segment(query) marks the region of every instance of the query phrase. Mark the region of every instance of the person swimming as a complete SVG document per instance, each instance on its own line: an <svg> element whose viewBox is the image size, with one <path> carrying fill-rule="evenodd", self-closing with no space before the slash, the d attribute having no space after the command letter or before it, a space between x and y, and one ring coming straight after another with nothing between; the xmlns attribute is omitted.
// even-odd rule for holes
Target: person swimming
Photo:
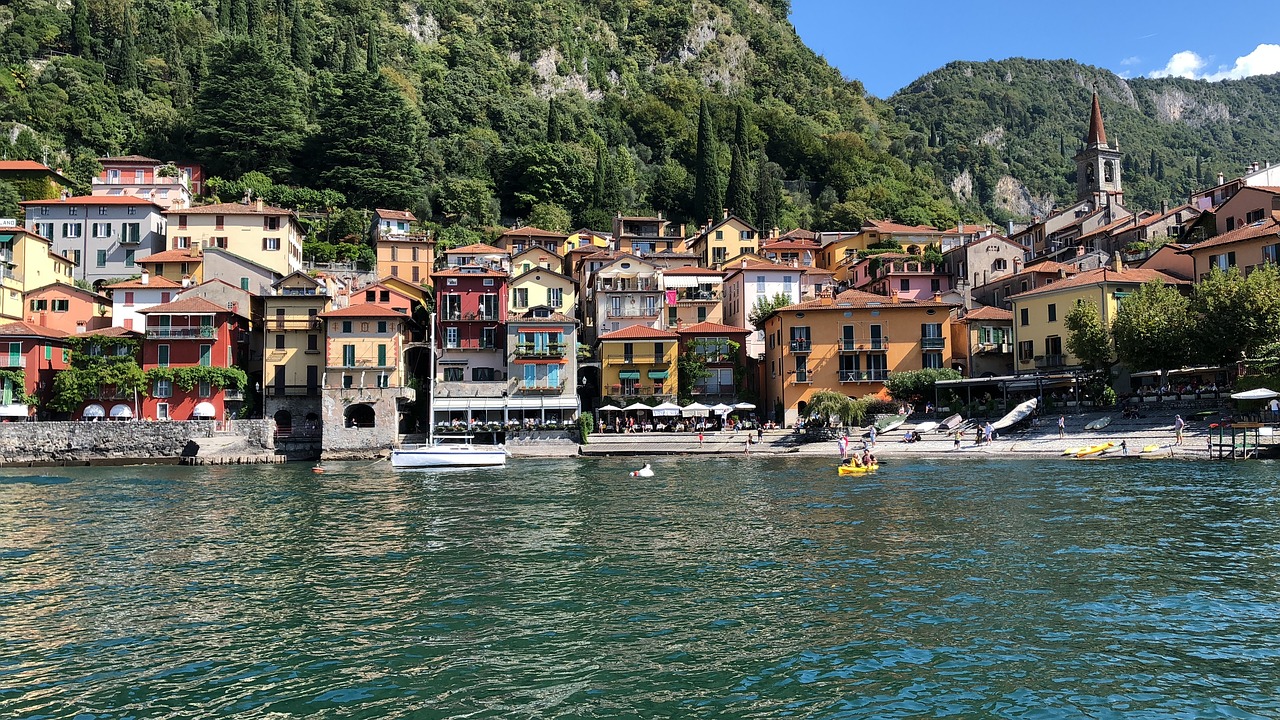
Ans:
<svg viewBox="0 0 1280 720"><path fill-rule="evenodd" d="M630 475L634 477L654 477L654 472L649 463L645 463L641 469L631 472Z"/></svg>

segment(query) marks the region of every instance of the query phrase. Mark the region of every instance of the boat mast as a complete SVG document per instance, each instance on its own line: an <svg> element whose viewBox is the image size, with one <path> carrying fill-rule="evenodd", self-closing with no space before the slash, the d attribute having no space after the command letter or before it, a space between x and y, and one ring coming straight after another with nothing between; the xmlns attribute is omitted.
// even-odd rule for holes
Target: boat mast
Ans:
<svg viewBox="0 0 1280 720"><path fill-rule="evenodd" d="M428 393L428 404L429 408L427 442L428 447L433 446L434 434L434 388L436 381L436 351L435 346L436 324L436 313L432 312L429 317L429 370Z"/></svg>

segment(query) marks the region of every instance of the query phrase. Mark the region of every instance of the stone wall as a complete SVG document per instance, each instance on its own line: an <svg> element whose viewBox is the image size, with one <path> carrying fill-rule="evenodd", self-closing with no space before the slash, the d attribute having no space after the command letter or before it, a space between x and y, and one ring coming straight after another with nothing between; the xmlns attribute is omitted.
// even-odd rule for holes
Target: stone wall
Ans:
<svg viewBox="0 0 1280 720"><path fill-rule="evenodd" d="M202 440L217 439L235 447L243 454L274 454L274 423L269 420L235 420L231 421L115 422L24 422L0 423L0 465L45 465L176 461Z"/></svg>
<svg viewBox="0 0 1280 720"><path fill-rule="evenodd" d="M405 388L345 388L323 390L322 433L322 459L351 459L372 458L387 454L397 444L399 419L398 402L400 398L412 395L413 391ZM364 405L373 410L373 426L350 426L347 421L347 410L355 405Z"/></svg>

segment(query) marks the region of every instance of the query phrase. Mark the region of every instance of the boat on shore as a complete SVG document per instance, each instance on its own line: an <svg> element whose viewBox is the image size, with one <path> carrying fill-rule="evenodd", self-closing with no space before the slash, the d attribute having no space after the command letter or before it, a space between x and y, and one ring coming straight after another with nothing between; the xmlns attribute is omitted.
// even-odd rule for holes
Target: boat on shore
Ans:
<svg viewBox="0 0 1280 720"><path fill-rule="evenodd" d="M1077 458L1082 458L1103 453L1115 446L1115 443L1110 441L1079 449L1075 456Z"/></svg>
<svg viewBox="0 0 1280 720"><path fill-rule="evenodd" d="M946 418L940 423L938 424L937 431L945 433L953 431L963 423L964 419L958 412Z"/></svg>
<svg viewBox="0 0 1280 720"><path fill-rule="evenodd" d="M1104 416L1089 423L1085 426L1085 430L1094 431L1102 429L1108 426L1112 421L1112 416Z"/></svg>
<svg viewBox="0 0 1280 720"><path fill-rule="evenodd" d="M1038 402L1035 397L1018 405L1006 415L993 424L994 430L1001 430L1012 426L1029 418L1038 406Z"/></svg>
<svg viewBox="0 0 1280 720"><path fill-rule="evenodd" d="M937 428L939 424L936 422L928 421L915 426L913 429L917 434L921 434L931 432Z"/></svg>

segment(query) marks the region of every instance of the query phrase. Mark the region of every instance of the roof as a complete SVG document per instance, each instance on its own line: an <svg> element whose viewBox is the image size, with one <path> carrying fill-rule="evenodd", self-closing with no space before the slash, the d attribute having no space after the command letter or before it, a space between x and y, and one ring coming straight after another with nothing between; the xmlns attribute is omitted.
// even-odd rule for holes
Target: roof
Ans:
<svg viewBox="0 0 1280 720"><path fill-rule="evenodd" d="M181 288L182 284L160 276L151 276L148 283L142 283L141 279L134 279L105 286L108 289L160 289Z"/></svg>
<svg viewBox="0 0 1280 720"><path fill-rule="evenodd" d="M394 317L402 319L408 318L405 314L374 303L356 303L340 309L318 314L322 318L345 318Z"/></svg>
<svg viewBox="0 0 1280 720"><path fill-rule="evenodd" d="M402 210L376 209L375 212L378 218L386 220L395 220L416 221L417 219L411 212Z"/></svg>
<svg viewBox="0 0 1280 720"><path fill-rule="evenodd" d="M137 264L143 264L173 262L203 262L202 253L198 249L196 254L192 255L190 249L173 249L151 254L137 260Z"/></svg>
<svg viewBox="0 0 1280 720"><path fill-rule="evenodd" d="M727 277L731 276L737 273L747 271L796 271L804 269L793 267L789 264L775 263L757 260L749 260L742 264L732 267L726 267Z"/></svg>
<svg viewBox="0 0 1280 720"><path fill-rule="evenodd" d="M1280 211L1274 211L1270 217L1211 238L1191 246L1184 251L1189 253L1208 248L1216 247L1280 234Z"/></svg>
<svg viewBox="0 0 1280 720"><path fill-rule="evenodd" d="M856 290L848 290L837 295L829 301L825 298L820 298L784 307L780 310L840 309L859 308L866 308L873 307L879 309L898 307L907 307L916 308L928 306L933 307L951 307L948 303L938 302L932 299L921 301L908 298L900 298L896 300L892 297Z"/></svg>
<svg viewBox="0 0 1280 720"><path fill-rule="evenodd" d="M917 234L921 233L932 234L943 234L943 231L933 227L925 225L910 226L888 221L868 220L864 222L864 230L872 230L883 233L896 233Z"/></svg>
<svg viewBox="0 0 1280 720"><path fill-rule="evenodd" d="M1067 278L1013 295L1012 298L1023 298L1039 294L1100 284L1143 284L1154 280L1173 285L1187 284L1187 281L1157 270L1131 267L1126 267L1120 273L1107 266L1079 273Z"/></svg>
<svg viewBox="0 0 1280 720"><path fill-rule="evenodd" d="M507 273L497 270L471 265L463 265L451 269L434 272L429 275L432 277L507 277Z"/></svg>
<svg viewBox="0 0 1280 720"><path fill-rule="evenodd" d="M962 320L1013 321L1013 313L1009 310L988 306L981 306L966 313Z"/></svg>
<svg viewBox="0 0 1280 720"><path fill-rule="evenodd" d="M130 155L98 158L98 163L103 164L111 163L114 164L121 164L128 163L158 165L162 163L159 160L135 154Z"/></svg>
<svg viewBox="0 0 1280 720"><path fill-rule="evenodd" d="M807 267L803 269L805 275L810 276L824 275L835 276L835 272L827 269L815 267Z"/></svg>
<svg viewBox="0 0 1280 720"><path fill-rule="evenodd" d="M577 320L562 313L558 312L552 312L545 316L535 316L532 309L524 313L518 314L511 314L509 317L509 322L521 322L534 323L541 322L565 324L578 324Z"/></svg>
<svg viewBox="0 0 1280 720"><path fill-rule="evenodd" d="M806 229L797 228L781 234L778 239L780 240L799 239L817 240L819 236L816 232L810 231Z"/></svg>
<svg viewBox="0 0 1280 720"><path fill-rule="evenodd" d="M87 331L81 334L82 337L94 336L113 337L129 337L142 336L141 332L120 326L113 326L111 327L103 328Z"/></svg>
<svg viewBox="0 0 1280 720"><path fill-rule="evenodd" d="M514 283L529 275L536 273L546 273L563 279L572 282L572 278L556 270L550 269L540 266L535 266L513 278L511 282Z"/></svg>
<svg viewBox="0 0 1280 720"><path fill-rule="evenodd" d="M227 308L214 303L202 297L189 297L157 305L138 311L141 314L205 314L226 313L230 312Z"/></svg>
<svg viewBox="0 0 1280 720"><path fill-rule="evenodd" d="M749 334L753 331L746 328L731 326L720 323L705 321L686 327L682 327L678 329L678 334L707 334L711 333L728 334L740 334L744 335Z"/></svg>
<svg viewBox="0 0 1280 720"><path fill-rule="evenodd" d="M509 236L542 237L549 237L561 239L567 239L568 234L545 230L532 226L525 226L518 228L514 228L503 233L503 237Z"/></svg>
<svg viewBox="0 0 1280 720"><path fill-rule="evenodd" d="M207 205L167 210L166 214L178 215L193 214L251 215L282 215L289 216L293 215L293 211L264 204L260 210L256 203L249 204L237 203L216 203Z"/></svg>
<svg viewBox="0 0 1280 720"><path fill-rule="evenodd" d="M642 339L679 339L678 334L641 325L635 325L601 335L597 340L602 341Z"/></svg>
<svg viewBox="0 0 1280 720"><path fill-rule="evenodd" d="M777 240L761 245L760 252L766 252L774 250L802 250L811 252L821 249L821 246L815 241L795 239L788 239L784 240Z"/></svg>
<svg viewBox="0 0 1280 720"><path fill-rule="evenodd" d="M972 247L978 244L993 241L1003 242L1008 244L1019 250L1026 251L1024 246L1011 240L1006 236L996 233L992 233L969 241L960 246L954 247L944 252L944 255L949 254Z"/></svg>
<svg viewBox="0 0 1280 720"><path fill-rule="evenodd" d="M51 168L39 162L28 160L0 160L0 171L11 171L9 172L24 171L53 172Z"/></svg>
<svg viewBox="0 0 1280 720"><path fill-rule="evenodd" d="M475 243L466 246L448 249L443 251L445 255L462 254L486 254L509 255L508 251L483 243Z"/></svg>
<svg viewBox="0 0 1280 720"><path fill-rule="evenodd" d="M1057 273L1061 271L1065 271L1069 273L1075 273L1078 269L1072 265L1051 260L1045 260L1040 262L1025 266L1017 275L1030 272L1051 273ZM1004 278L997 278L994 282Z"/></svg>
<svg viewBox="0 0 1280 720"><path fill-rule="evenodd" d="M105 195L89 195L47 200L36 200L22 201L21 205L41 206L46 205L73 205L77 206L90 205L110 205L135 206L150 205L160 210L160 206L153 202L136 196L128 195L109 196Z"/></svg>
<svg viewBox="0 0 1280 720"><path fill-rule="evenodd" d="M73 284L61 281L54 281L50 283L27 291L24 295L29 296L49 290L70 292L88 297L98 302L110 302L110 299L103 294L81 288Z"/></svg>
<svg viewBox="0 0 1280 720"><path fill-rule="evenodd" d="M68 337L70 333L52 328L33 325L22 321L18 321L0 325L0 336L15 337L36 337L56 339L60 339Z"/></svg>
<svg viewBox="0 0 1280 720"><path fill-rule="evenodd" d="M1095 90L1092 97L1092 104L1090 122L1086 143L1090 145L1106 145L1107 141L1098 96Z"/></svg>

